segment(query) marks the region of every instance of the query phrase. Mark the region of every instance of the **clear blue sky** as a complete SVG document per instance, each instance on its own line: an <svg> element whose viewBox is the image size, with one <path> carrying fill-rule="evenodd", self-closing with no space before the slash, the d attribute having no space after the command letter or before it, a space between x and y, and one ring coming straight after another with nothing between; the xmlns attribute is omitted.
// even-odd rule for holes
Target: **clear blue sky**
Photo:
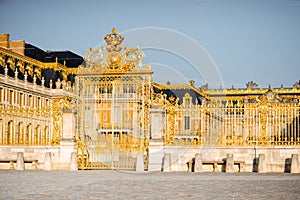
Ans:
<svg viewBox="0 0 300 200"><path fill-rule="evenodd" d="M151 27L159 27L171 29L184 33L194 39L206 49L218 67L226 87L244 87L246 82L252 80L262 87L266 87L270 84L274 87L278 87L282 84L286 87L290 87L300 79L300 1L294 0L260 0L256 1L220 0L189 0L181 1L177 0L129 1L63 1L55 0L47 1L29 0L25 1L9 0L0 0L1 33L11 33L11 40L24 40L43 49L58 50L70 50L83 56L89 47L94 47L103 41L103 36L111 31L112 27L117 27L118 32L126 31L134 28ZM158 56L153 58L154 62L171 66L185 63L173 62L171 56Z"/></svg>

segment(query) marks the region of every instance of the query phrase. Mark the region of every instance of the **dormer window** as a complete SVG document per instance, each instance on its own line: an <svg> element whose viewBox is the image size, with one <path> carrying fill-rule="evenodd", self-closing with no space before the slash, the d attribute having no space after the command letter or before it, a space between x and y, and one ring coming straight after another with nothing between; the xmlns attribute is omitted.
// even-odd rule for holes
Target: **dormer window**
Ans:
<svg viewBox="0 0 300 200"><path fill-rule="evenodd" d="M189 107L187 106L191 106L192 100L192 98L189 93L186 93L183 98L183 105Z"/></svg>
<svg viewBox="0 0 300 200"><path fill-rule="evenodd" d="M185 104L186 106L190 106L190 99L188 98L186 99L185 100Z"/></svg>

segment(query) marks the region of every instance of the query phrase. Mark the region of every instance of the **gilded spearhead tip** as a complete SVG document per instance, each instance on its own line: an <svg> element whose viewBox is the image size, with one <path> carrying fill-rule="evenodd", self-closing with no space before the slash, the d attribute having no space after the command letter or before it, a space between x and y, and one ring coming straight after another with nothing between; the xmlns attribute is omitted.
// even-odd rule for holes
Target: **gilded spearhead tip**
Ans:
<svg viewBox="0 0 300 200"><path fill-rule="evenodd" d="M112 29L112 33L115 34L116 34L117 31L115 27Z"/></svg>

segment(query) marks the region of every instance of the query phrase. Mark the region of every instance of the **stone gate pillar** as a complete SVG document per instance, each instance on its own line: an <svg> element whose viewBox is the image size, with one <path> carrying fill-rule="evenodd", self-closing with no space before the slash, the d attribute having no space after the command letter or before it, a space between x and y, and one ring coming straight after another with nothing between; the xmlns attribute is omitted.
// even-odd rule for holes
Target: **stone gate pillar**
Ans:
<svg viewBox="0 0 300 200"><path fill-rule="evenodd" d="M161 171L164 154L163 132L164 124L164 110L159 108L152 108L150 109L151 121L151 125L150 138L149 147L148 145L149 150L148 171Z"/></svg>
<svg viewBox="0 0 300 200"><path fill-rule="evenodd" d="M151 125L150 138L154 140L161 140L163 135L164 121L164 110L159 108L152 108L150 109L151 121Z"/></svg>
<svg viewBox="0 0 300 200"><path fill-rule="evenodd" d="M74 114L72 109L63 109L63 114L62 118L63 118L62 136L60 142L60 167L58 167L62 170L70 170L72 153L76 153L76 148L75 129L75 125L76 127L75 120L75 114Z"/></svg>

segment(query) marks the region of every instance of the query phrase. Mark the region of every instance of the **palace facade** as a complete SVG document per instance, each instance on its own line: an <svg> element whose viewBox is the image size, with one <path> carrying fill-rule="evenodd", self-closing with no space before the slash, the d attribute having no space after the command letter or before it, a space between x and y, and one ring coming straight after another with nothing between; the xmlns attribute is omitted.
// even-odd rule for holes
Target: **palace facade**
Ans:
<svg viewBox="0 0 300 200"><path fill-rule="evenodd" d="M122 46L124 38L113 29L112 33L105 36L106 45L98 49L89 49L84 58L69 51L45 51L23 41L10 41L8 34L0 34L0 168L14 168L17 152L23 152L26 168L44 169L50 158L51 168L65 170L70 169L70 165L74 166L71 157L76 155L76 169L133 169L137 167L138 154L142 156L144 170L153 171L161 170L166 152L172 156L171 168L174 171L186 171L188 162L199 152L204 159L221 160L229 153L233 153L236 159L245 161L245 171L255 171L256 160L259 154L266 154L268 171L277 172L286 170L286 161L291 155L300 153L300 119L300 81L289 88L259 88L255 82L248 82L245 88L233 89L209 89L207 85L197 88L192 80L182 85L160 84L153 82L153 73L149 64L143 64L144 52L137 47L131 48ZM26 161L36 160L35 165ZM211 170L209 165L204 170Z"/></svg>

